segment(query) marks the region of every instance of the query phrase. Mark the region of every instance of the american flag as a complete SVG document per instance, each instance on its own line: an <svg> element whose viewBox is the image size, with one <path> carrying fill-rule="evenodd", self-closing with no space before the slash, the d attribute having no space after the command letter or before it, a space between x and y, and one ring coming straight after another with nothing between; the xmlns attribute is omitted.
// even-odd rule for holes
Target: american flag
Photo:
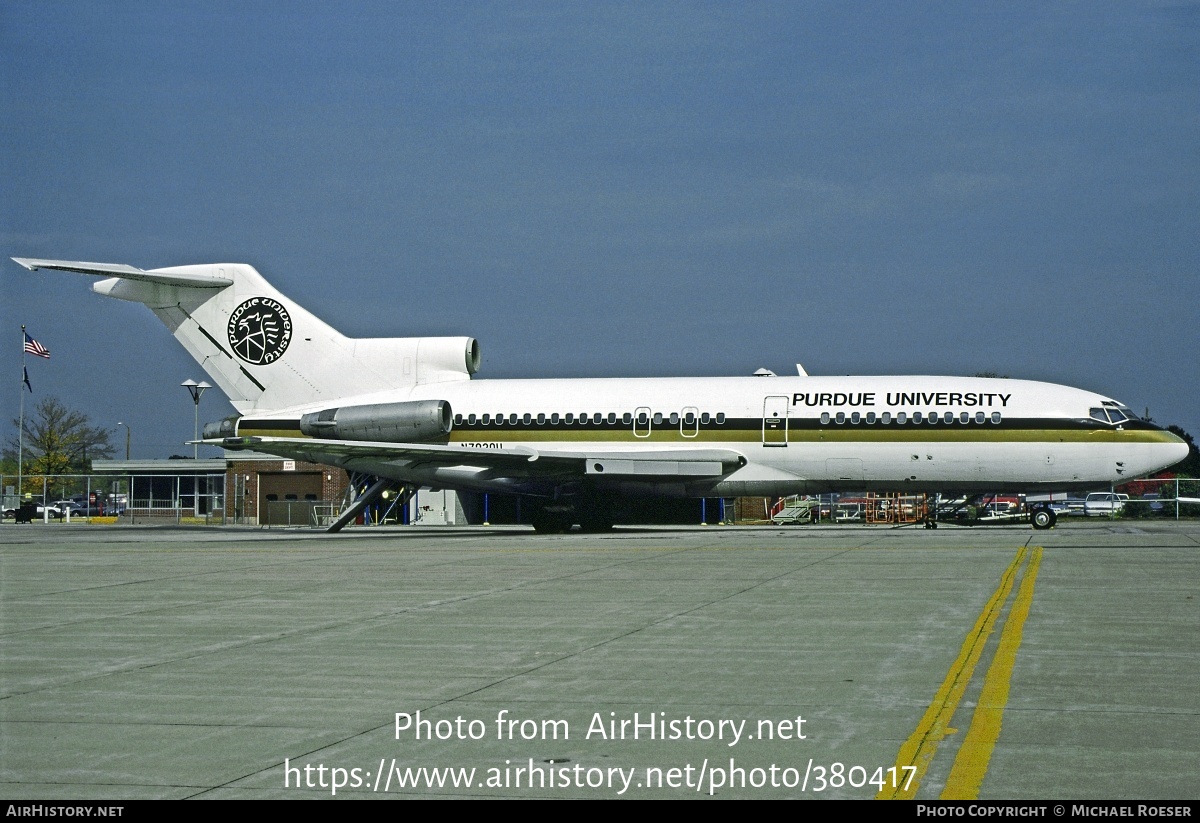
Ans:
<svg viewBox="0 0 1200 823"><path fill-rule="evenodd" d="M48 359L51 356L49 350L32 338L25 331L24 335L25 339L24 352Z"/></svg>

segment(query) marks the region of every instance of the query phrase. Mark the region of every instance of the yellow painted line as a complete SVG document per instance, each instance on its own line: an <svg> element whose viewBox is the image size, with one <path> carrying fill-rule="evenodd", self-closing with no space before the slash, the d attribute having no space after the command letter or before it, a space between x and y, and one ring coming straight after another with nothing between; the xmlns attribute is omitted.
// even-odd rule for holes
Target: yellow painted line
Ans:
<svg viewBox="0 0 1200 823"><path fill-rule="evenodd" d="M1035 547L1009 615L1005 623L994 659L986 675L979 701L944 788L941 799L976 799L1001 730L1003 714L1007 704L1016 655L1022 639L1024 625L1029 613L1036 579L1042 555L1042 547Z"/></svg>
<svg viewBox="0 0 1200 823"><path fill-rule="evenodd" d="M942 740L953 731L949 724L973 675L987 640L1011 591L1017 571L1026 556L1026 547L1021 547L1013 561L1004 572L999 586L985 605L974 626L965 639L958 655L921 720L912 734L901 746L896 759L896 772L898 785L884 788L876 795L876 799L910 800L914 798L922 779Z"/></svg>

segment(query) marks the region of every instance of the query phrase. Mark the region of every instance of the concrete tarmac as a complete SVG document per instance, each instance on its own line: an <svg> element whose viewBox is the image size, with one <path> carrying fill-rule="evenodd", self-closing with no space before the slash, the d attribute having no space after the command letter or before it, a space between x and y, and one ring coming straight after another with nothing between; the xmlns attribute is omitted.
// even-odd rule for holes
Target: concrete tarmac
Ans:
<svg viewBox="0 0 1200 823"><path fill-rule="evenodd" d="M916 529L857 526L620 528L603 535L542 536L509 527L355 528L334 536L302 531L35 524L0 526L0 794L28 799L414 797L979 798L1013 800L1163 800L1200 798L1200 523L1164 521L1063 522L1051 532L1018 527Z"/></svg>

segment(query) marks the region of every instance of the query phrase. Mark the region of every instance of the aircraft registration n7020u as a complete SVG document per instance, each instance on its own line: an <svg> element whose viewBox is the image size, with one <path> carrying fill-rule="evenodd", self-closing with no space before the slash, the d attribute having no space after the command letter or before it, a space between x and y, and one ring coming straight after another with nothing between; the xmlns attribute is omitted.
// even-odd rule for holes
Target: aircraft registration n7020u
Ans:
<svg viewBox="0 0 1200 823"><path fill-rule="evenodd" d="M1043 382L975 377L897 376L832 377L775 375L699 378L473 380L481 359L478 343L467 337L353 339L346 337L280 293L248 264L211 264L144 270L125 265L13 258L28 270L53 269L102 276L93 291L149 306L228 397L239 415L205 427L205 443L337 466L377 478L337 524L395 484L528 495L539 502L533 525L540 531L563 531L577 523L589 531L611 528L616 495L642 494L684 497L775 496L836 491L940 492L1059 491L1104 487L1148 474L1185 459L1189 448L1181 439L1134 415L1126 405L1092 392ZM1034 526L1051 526L1054 514L1043 509Z"/></svg>

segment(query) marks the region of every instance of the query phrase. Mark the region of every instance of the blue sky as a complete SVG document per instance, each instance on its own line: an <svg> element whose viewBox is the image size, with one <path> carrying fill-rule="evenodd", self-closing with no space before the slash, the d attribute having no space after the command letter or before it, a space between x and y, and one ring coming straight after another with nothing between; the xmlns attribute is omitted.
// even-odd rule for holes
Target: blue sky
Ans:
<svg viewBox="0 0 1200 823"><path fill-rule="evenodd" d="M287 294L350 336L473 335L484 347L483 377L749 374L761 366L791 374L798 360L813 374L967 374L984 371L1069 384L1105 393L1200 436L1197 310L1200 293L1200 5L1193 3L532 3L0 2L4 256L97 260L149 268L203 262L250 262ZM26 271L3 263L0 322L13 341L0 363L12 377L9 417L16 417L20 323L53 351L53 359L29 364L36 395L54 394L102 424L131 423L135 458L191 452L192 404L179 382L204 375L142 307L94 296L86 276ZM214 390L201 403L202 422L232 411Z"/></svg>

